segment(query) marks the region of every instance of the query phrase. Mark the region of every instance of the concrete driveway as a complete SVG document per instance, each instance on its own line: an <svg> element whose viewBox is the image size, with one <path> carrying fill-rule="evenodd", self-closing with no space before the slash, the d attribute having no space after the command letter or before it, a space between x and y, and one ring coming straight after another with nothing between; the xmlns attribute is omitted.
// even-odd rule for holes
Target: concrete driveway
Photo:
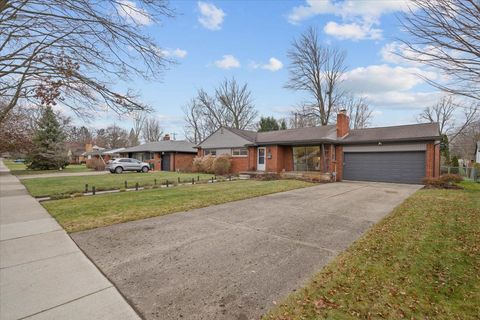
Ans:
<svg viewBox="0 0 480 320"><path fill-rule="evenodd" d="M73 239L119 289L145 319L256 319L292 291L306 283L310 277L388 213L422 186L373 183L342 182L344 183L326 184L159 217L121 224L73 234Z"/></svg>

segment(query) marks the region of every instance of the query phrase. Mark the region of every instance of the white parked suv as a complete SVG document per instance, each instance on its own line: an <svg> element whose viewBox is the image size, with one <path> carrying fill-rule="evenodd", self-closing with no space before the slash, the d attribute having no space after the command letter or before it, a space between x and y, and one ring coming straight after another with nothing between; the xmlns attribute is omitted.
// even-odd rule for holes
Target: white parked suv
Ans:
<svg viewBox="0 0 480 320"><path fill-rule="evenodd" d="M110 171L112 173L121 173L124 171L134 171L147 173L150 169L150 167L148 163L142 162L136 159L128 158L120 158L112 160L108 163L105 169Z"/></svg>

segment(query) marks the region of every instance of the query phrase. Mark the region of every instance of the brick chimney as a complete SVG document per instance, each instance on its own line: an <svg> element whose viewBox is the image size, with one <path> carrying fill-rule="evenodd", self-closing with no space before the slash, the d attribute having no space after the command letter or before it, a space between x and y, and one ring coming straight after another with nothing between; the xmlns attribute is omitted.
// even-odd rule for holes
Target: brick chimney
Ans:
<svg viewBox="0 0 480 320"><path fill-rule="evenodd" d="M337 115L336 130L337 138L341 138L346 136L349 132L349 118L346 113L346 109L341 109Z"/></svg>
<svg viewBox="0 0 480 320"><path fill-rule="evenodd" d="M166 141L170 140L170 135L169 134L165 134L162 140Z"/></svg>

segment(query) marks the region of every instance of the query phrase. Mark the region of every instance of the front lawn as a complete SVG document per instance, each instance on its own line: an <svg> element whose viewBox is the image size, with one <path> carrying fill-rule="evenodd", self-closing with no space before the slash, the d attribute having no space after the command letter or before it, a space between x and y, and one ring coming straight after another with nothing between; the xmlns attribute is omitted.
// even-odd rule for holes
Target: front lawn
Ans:
<svg viewBox="0 0 480 320"><path fill-rule="evenodd" d="M22 181L32 196L41 197L62 194L70 194L84 192L86 183L90 191L93 185L97 191L106 190L120 189L125 187L125 180L128 188L133 188L138 181L139 186L154 185L156 179L158 184L163 183L168 179L170 183L177 182L179 177L183 181L191 181L192 177L196 180L199 177L204 180L210 179L213 175L208 174L189 173L163 172L139 173L130 173L114 174L108 173L104 175L84 176L56 177L28 179Z"/></svg>
<svg viewBox="0 0 480 320"><path fill-rule="evenodd" d="M264 195L310 186L311 183L293 180L285 180L263 181L248 180L244 181L221 182L210 184L204 184L157 189L91 196L43 202L42 204L59 223L69 232L74 232L128 221L141 219L218 204Z"/></svg>
<svg viewBox="0 0 480 320"><path fill-rule="evenodd" d="M480 185L472 182L463 182L464 190L422 189L407 200L313 278L310 283L286 299L283 303L266 315L263 319L449 319L480 319Z"/></svg>
<svg viewBox="0 0 480 320"><path fill-rule="evenodd" d="M31 170L27 169L25 163L16 163L11 160L4 160L4 164L8 167L13 175L30 175L39 174L56 173L61 172L65 173L84 172L88 172L93 170L88 168L83 164L74 164L68 165L65 169L61 170Z"/></svg>

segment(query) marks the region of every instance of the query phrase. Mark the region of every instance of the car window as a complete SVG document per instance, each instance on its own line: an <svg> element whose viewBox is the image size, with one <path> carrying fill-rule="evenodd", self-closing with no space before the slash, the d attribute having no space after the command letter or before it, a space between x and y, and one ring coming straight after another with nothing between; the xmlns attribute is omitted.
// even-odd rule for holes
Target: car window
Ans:
<svg viewBox="0 0 480 320"><path fill-rule="evenodd" d="M118 161L121 162L126 163L131 162L130 159L122 159Z"/></svg>

